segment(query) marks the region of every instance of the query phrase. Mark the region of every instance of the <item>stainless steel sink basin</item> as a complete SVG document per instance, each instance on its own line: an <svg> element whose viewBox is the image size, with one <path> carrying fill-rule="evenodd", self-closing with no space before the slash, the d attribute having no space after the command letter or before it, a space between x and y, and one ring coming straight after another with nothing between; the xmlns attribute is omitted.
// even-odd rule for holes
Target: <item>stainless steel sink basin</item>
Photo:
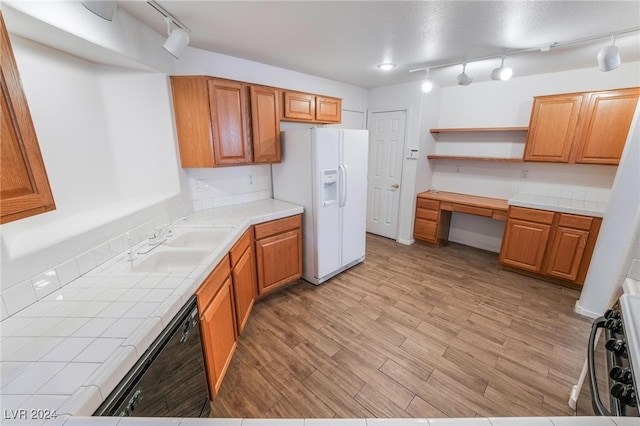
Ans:
<svg viewBox="0 0 640 426"><path fill-rule="evenodd" d="M159 248L148 254L139 257L132 263L131 272L188 272L194 269L203 258L208 254L209 250L188 248Z"/></svg>
<svg viewBox="0 0 640 426"><path fill-rule="evenodd" d="M231 232L233 228L207 229L192 229L186 229L174 230L174 234L172 237L168 237L164 245L171 247L205 248L211 250L221 243Z"/></svg>

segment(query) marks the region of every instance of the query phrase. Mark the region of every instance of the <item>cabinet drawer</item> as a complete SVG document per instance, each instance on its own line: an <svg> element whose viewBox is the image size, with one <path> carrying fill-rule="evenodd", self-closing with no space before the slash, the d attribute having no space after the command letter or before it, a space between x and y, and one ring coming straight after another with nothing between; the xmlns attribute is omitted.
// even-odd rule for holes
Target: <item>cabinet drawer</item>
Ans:
<svg viewBox="0 0 640 426"><path fill-rule="evenodd" d="M417 208L427 209L432 210L438 210L439 208L439 201L428 199L422 198L418 198L417 201Z"/></svg>
<svg viewBox="0 0 640 426"><path fill-rule="evenodd" d="M297 215L268 222L257 225L254 226L255 236L256 240L260 239L274 235L293 229L301 227L301 215Z"/></svg>
<svg viewBox="0 0 640 426"><path fill-rule="evenodd" d="M416 210L416 218L423 219L431 221L438 221L439 211L435 210L428 210L420 208L419 208L417 209Z"/></svg>
<svg viewBox="0 0 640 426"><path fill-rule="evenodd" d="M527 220L539 223L550 224L553 222L554 217L555 213L547 211L532 209L516 207L510 207L509 214L509 218L520 219Z"/></svg>
<svg viewBox="0 0 640 426"><path fill-rule="evenodd" d="M240 238L231 249L229 253L231 263L231 267L234 267L240 259L245 251L250 246L251 240L251 229L248 229Z"/></svg>
<svg viewBox="0 0 640 426"><path fill-rule="evenodd" d="M461 204L454 204L453 209L454 212L458 212L481 216L490 217L492 216L492 210L490 209L472 206Z"/></svg>
<svg viewBox="0 0 640 426"><path fill-rule="evenodd" d="M414 236L416 239L425 240L433 242L437 241L437 222L434 222L421 219L416 219L414 229Z"/></svg>
<svg viewBox="0 0 640 426"><path fill-rule="evenodd" d="M562 213L560 217L558 224L559 226L571 228L576 229L586 230L590 230L593 221L593 217L574 215Z"/></svg>
<svg viewBox="0 0 640 426"><path fill-rule="evenodd" d="M227 254L211 273L195 293L197 296L198 310L203 313L205 309L210 303L223 285L230 274L229 256Z"/></svg>

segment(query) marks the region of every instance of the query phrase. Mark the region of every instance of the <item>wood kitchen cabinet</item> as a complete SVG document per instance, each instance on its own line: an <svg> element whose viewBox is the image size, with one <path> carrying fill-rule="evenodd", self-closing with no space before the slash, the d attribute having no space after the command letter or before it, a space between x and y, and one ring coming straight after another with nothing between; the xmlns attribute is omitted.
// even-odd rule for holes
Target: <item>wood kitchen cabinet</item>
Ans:
<svg viewBox="0 0 640 426"><path fill-rule="evenodd" d="M543 278L551 278L563 283L567 282L580 285L584 283L599 230L601 222L600 218L516 207L511 206L509 212L500 254L500 261L502 265L524 271L533 273Z"/></svg>
<svg viewBox="0 0 640 426"><path fill-rule="evenodd" d="M577 130L578 119L583 99L583 94L574 94L570 95L556 95L535 97L532 109L524 156L525 161L558 162L568 162Z"/></svg>
<svg viewBox="0 0 640 426"><path fill-rule="evenodd" d="M439 201L417 197L416 204L416 208L414 226L414 239L437 245L442 245L448 239L449 225L451 214L442 214Z"/></svg>
<svg viewBox="0 0 640 426"><path fill-rule="evenodd" d="M301 215L298 215L254 225L258 287L258 295L262 296L278 289L283 286L299 279L302 274L302 220Z"/></svg>
<svg viewBox="0 0 640 426"><path fill-rule="evenodd" d="M283 112L283 120L292 121L298 121L318 123L341 123L341 99L321 96L305 93L289 91L283 91L283 98L284 107Z"/></svg>
<svg viewBox="0 0 640 426"><path fill-rule="evenodd" d="M214 399L218 391L237 345L237 337L236 318L229 257L227 254L196 292L200 319L201 335L210 394L210 400Z"/></svg>
<svg viewBox="0 0 640 426"><path fill-rule="evenodd" d="M199 76L171 76L171 85L182 168L207 168L211 167L280 162L279 119L280 121L279 95L276 89L260 86L255 86L242 82Z"/></svg>
<svg viewBox="0 0 640 426"><path fill-rule="evenodd" d="M257 288L257 284L255 268L255 259L252 239L253 233L252 229L248 229L230 251L230 257L232 268L232 277L237 329L238 335L242 333L254 304Z"/></svg>
<svg viewBox="0 0 640 426"><path fill-rule="evenodd" d="M623 89L591 93L585 96L585 111L582 118L581 128L578 134L575 153L575 163L612 164L618 164L623 151L640 93L640 88Z"/></svg>
<svg viewBox="0 0 640 426"><path fill-rule="evenodd" d="M629 88L604 91L555 95L535 97L530 122L524 157L525 161L606 164L618 164L623 150L640 93L640 88Z"/></svg>
<svg viewBox="0 0 640 426"><path fill-rule="evenodd" d="M554 219L554 213L536 210L510 207L502 243L500 258L501 263L521 269L536 272L541 271L548 241Z"/></svg>
<svg viewBox="0 0 640 426"><path fill-rule="evenodd" d="M211 116L214 157L216 166L246 164L250 163L252 158L249 133L249 116L247 106L247 86L238 82L219 79L208 79L208 88Z"/></svg>
<svg viewBox="0 0 640 426"><path fill-rule="evenodd" d="M0 84L2 93L0 109L2 116L2 122L0 132L2 139L0 157L1 168L0 177L0 223L6 223L56 209L55 204L35 131L6 28L0 13Z"/></svg>

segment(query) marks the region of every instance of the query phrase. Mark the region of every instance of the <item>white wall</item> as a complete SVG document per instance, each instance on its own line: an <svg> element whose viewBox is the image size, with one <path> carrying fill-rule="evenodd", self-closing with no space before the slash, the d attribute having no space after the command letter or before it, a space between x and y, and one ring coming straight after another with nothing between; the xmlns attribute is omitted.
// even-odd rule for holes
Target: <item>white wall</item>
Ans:
<svg viewBox="0 0 640 426"><path fill-rule="evenodd" d="M439 115L437 127L495 127L528 126L533 96L636 86L640 86L640 62L622 64L616 71L604 73L595 68L584 69L518 78L505 82L490 81L466 86L452 86L441 89ZM611 166L488 162L472 161L432 160L433 173L432 184L433 189L507 199L515 194L521 184L530 185L556 183L602 189L611 188L617 168ZM453 213L449 240L493 251L498 252L504 228L503 222L461 214ZM494 155L505 156L505 152L513 151L516 157L523 148L525 138L521 135L512 135L513 142L503 140L481 143L486 156ZM441 135L435 138L429 152L442 152L443 146L451 142L451 136ZM464 140L457 142L455 149L464 149L464 155L475 149L473 142ZM527 179L521 179L523 170L527 172ZM485 134L477 138L487 138ZM461 148L466 144L468 149Z"/></svg>
<svg viewBox="0 0 640 426"><path fill-rule="evenodd" d="M343 115L357 123L364 116L367 106L367 90L359 87L276 67L199 49L188 47L177 64L175 75L205 75L313 93L342 98ZM271 167L263 165L213 169L184 169L182 172L186 178L186 189L193 200L195 208L216 206L226 201L266 198L271 197ZM291 123L282 123L281 129L310 126L310 124ZM195 186L202 187L203 182L208 189L198 191Z"/></svg>
<svg viewBox="0 0 640 426"><path fill-rule="evenodd" d="M130 216L140 211L147 211L145 218L157 216L182 205L171 111L168 104L169 90L164 73L129 69L94 63L28 40L12 35L13 49L56 204L55 211L2 225L2 290L12 286L40 271L50 268L111 238L114 232L121 232L139 225Z"/></svg>
<svg viewBox="0 0 640 426"><path fill-rule="evenodd" d="M421 90L421 81L403 84L380 87L369 90L369 115L374 112L394 111L401 110L406 111L406 126L404 150L419 148L419 159L407 159L405 154L402 166L402 176L398 225L397 241L406 244L413 243L413 213L417 188L424 190L424 182L416 182L419 171L422 178L429 179L428 164L425 157L426 145L422 126L434 118L436 114L429 114L423 119L423 94ZM425 106L424 111L432 111L430 103L429 107Z"/></svg>
<svg viewBox="0 0 640 426"><path fill-rule="evenodd" d="M607 211L603 220L581 296L576 305L577 311L584 314L595 317L603 313L611 304L618 290L628 273L633 257L638 255L638 230L640 226L640 105L636 110L636 114L631 129L618 169Z"/></svg>
<svg viewBox="0 0 640 426"><path fill-rule="evenodd" d="M179 62L161 48L165 38L118 8L112 22L100 19L77 2L2 2L2 12L11 38L57 207L55 211L1 226L2 261L0 265L3 317L14 312L27 303L46 295L44 288L35 288L35 283L50 282L53 290L126 248L123 234L131 229L134 240L142 239L153 226L163 224L193 208L204 208L268 197L271 193L270 165L212 169L180 169L168 74L203 74L341 97L345 114L353 123L364 123L368 91L359 87L188 47Z"/></svg>

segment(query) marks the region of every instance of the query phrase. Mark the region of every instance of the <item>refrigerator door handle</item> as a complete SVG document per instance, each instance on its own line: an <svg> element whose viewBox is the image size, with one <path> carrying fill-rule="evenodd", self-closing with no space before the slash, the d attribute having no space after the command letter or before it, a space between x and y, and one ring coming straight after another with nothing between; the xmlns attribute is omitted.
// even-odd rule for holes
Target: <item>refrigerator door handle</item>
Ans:
<svg viewBox="0 0 640 426"><path fill-rule="evenodd" d="M347 200L348 176L348 167L345 165L340 165L339 167L341 171L341 183L340 202L339 206L343 208L346 204Z"/></svg>

